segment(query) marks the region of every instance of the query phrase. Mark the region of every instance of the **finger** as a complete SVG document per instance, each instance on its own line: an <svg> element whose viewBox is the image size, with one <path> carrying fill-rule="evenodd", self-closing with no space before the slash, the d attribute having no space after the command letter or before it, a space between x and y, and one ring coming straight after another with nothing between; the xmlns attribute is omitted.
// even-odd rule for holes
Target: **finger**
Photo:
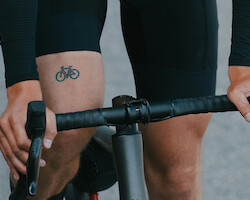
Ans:
<svg viewBox="0 0 250 200"><path fill-rule="evenodd" d="M17 146L16 143L16 141L12 130L10 126L10 123L7 117L2 117L0 121L0 126L1 130L3 133L7 133L8 134L4 134L7 138L8 142L10 143L11 147L13 147Z"/></svg>
<svg viewBox="0 0 250 200"><path fill-rule="evenodd" d="M1 143L3 148L5 152L6 158L11 161L12 165L20 172L23 174L26 174L26 167L23 162L22 162L16 157L11 148L6 138L3 134L2 132L0 133L1 137Z"/></svg>
<svg viewBox="0 0 250 200"><path fill-rule="evenodd" d="M236 91L232 91L228 93L228 96L231 101L232 101L239 111L243 117L244 117L246 121L250 122L250 105L246 95L242 92L239 90L234 90Z"/></svg>
<svg viewBox="0 0 250 200"><path fill-rule="evenodd" d="M9 167L11 172L13 175L16 181L17 180L19 179L19 173L18 172L11 162L8 158L4 149L1 143L0 144L0 149L4 158L6 161Z"/></svg>
<svg viewBox="0 0 250 200"><path fill-rule="evenodd" d="M28 137L26 132L25 127L19 124L15 124L17 125L12 125L14 134L15 135L15 139L18 147L23 150L27 152L29 151L31 145L31 141Z"/></svg>
<svg viewBox="0 0 250 200"><path fill-rule="evenodd" d="M46 114L47 118L46 119L46 123L47 123L45 136L43 142L44 147L48 149L52 146L53 141L57 134L56 120L55 115L53 112L48 109L46 109Z"/></svg>
<svg viewBox="0 0 250 200"><path fill-rule="evenodd" d="M9 119L10 125L15 137L16 142L19 148L28 152L30 148L31 142L29 139L25 129L25 120L26 118L21 117L21 116L17 114L9 117Z"/></svg>
<svg viewBox="0 0 250 200"><path fill-rule="evenodd" d="M28 152L21 150L18 146L12 130L9 123L4 123L6 122L2 121L1 126L1 130L6 137L8 141L9 145L10 145L13 152L24 164L26 164L28 157Z"/></svg>

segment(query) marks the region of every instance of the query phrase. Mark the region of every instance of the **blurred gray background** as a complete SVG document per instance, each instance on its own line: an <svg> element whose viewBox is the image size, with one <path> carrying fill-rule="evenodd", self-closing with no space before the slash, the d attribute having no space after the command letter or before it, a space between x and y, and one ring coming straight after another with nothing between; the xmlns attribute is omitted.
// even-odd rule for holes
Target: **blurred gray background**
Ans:
<svg viewBox="0 0 250 200"><path fill-rule="evenodd" d="M203 142L202 157L203 172L202 179L202 192L203 200L234 200L238 199L245 200L249 200L250 192L250 139L249 126L238 113L214 114L211 122L205 135ZM123 41L120 24L119 7L119 0L109 0L107 18L101 42L102 49L105 67L106 85L105 102L105 106L110 106L112 97L121 94L135 95L133 76ZM230 48L231 28L231 17L232 9L231 0L218 0L219 24L220 22L219 35L219 52L217 90L217 94L225 94L229 83L227 72L228 57ZM9 193L8 174L9 170L2 156L0 154L0 200L7 200ZM6 93L4 81L4 68L2 58L0 54L0 113L4 110L6 103ZM101 200L119 200L117 185L99 195Z"/></svg>

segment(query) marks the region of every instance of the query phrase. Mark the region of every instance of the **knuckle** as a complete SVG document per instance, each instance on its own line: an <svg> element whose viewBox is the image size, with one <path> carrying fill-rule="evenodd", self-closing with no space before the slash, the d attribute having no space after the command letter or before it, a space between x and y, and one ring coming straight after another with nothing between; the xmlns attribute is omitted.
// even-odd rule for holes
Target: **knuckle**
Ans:
<svg viewBox="0 0 250 200"><path fill-rule="evenodd" d="M4 134L0 134L0 141L2 141L5 137L5 135Z"/></svg>
<svg viewBox="0 0 250 200"><path fill-rule="evenodd" d="M13 153L9 152L8 153L7 151L6 156L8 160L13 160L14 156Z"/></svg>
<svg viewBox="0 0 250 200"><path fill-rule="evenodd" d="M18 121L17 115L11 115L9 118L11 123L14 124Z"/></svg>
<svg viewBox="0 0 250 200"><path fill-rule="evenodd" d="M10 123L15 124L21 122L23 119L24 118L22 114L21 116L20 113L14 113L16 114L11 114L9 117Z"/></svg>
<svg viewBox="0 0 250 200"><path fill-rule="evenodd" d="M228 89L228 95L229 97L233 97L237 94L238 90L239 89L235 86L230 86Z"/></svg>
<svg viewBox="0 0 250 200"><path fill-rule="evenodd" d="M54 130L48 130L47 134L51 136L53 136L57 135L57 132Z"/></svg>
<svg viewBox="0 0 250 200"><path fill-rule="evenodd" d="M247 109L248 109L249 105L244 102L239 102L238 105L238 110L242 112L246 111L244 110Z"/></svg>
<svg viewBox="0 0 250 200"><path fill-rule="evenodd" d="M20 148L19 150L18 146L13 146L12 150L13 148L13 152L15 155L19 155L20 153Z"/></svg>
<svg viewBox="0 0 250 200"><path fill-rule="evenodd" d="M8 122L7 118L1 118L0 121L0 126L2 127L6 127L8 123Z"/></svg>
<svg viewBox="0 0 250 200"><path fill-rule="evenodd" d="M20 147L24 147L25 145L25 141L21 139L18 139L17 141L17 145L20 149Z"/></svg>
<svg viewBox="0 0 250 200"><path fill-rule="evenodd" d="M227 90L227 92L229 95L232 91L232 87L234 86L230 85Z"/></svg>

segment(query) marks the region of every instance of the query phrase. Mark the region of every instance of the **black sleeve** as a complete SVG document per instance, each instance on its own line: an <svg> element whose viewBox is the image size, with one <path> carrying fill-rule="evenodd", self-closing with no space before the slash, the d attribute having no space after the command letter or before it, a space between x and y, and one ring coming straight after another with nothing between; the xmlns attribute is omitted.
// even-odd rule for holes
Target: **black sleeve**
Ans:
<svg viewBox="0 0 250 200"><path fill-rule="evenodd" d="M36 30L37 8L37 0L0 0L0 29L1 43L4 59L5 67L6 87L10 86L18 82L26 80L38 80L38 76L35 58L35 34Z"/></svg>
<svg viewBox="0 0 250 200"><path fill-rule="evenodd" d="M250 0L233 0L233 14L232 35L232 39L231 54L229 60L229 65L231 65L250 66Z"/></svg>

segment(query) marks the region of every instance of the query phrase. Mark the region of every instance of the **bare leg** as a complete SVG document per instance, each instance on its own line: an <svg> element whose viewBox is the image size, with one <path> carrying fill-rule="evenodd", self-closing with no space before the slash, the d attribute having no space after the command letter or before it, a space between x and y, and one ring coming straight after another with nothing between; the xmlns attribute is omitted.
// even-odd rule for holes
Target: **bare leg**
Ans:
<svg viewBox="0 0 250 200"><path fill-rule="evenodd" d="M176 118L150 125L146 127L141 125L141 129L143 133L144 142L145 166L146 179L149 192L150 200L201 200L200 191L200 175L201 169L200 158L202 138L210 118L211 114L201 114L199 115L190 115Z"/></svg>
<svg viewBox="0 0 250 200"><path fill-rule="evenodd" d="M83 51L78 52L67 52L42 56L37 59L38 68L43 96L43 98L49 108L56 113L70 112L96 108L101 107L103 103L104 87L103 66L101 54L95 52ZM38 194L31 200L46 200L50 197L62 191L65 186L75 175L79 167L79 163L80 153L89 141L93 135L93 129L80 129L76 130L59 132L54 141L50 150L44 150L42 156L47 162L46 167L41 169L38 187ZM70 77L61 82L56 81L56 73L61 70L61 66L67 67L71 66L80 72L80 76L76 79L71 79Z"/></svg>

